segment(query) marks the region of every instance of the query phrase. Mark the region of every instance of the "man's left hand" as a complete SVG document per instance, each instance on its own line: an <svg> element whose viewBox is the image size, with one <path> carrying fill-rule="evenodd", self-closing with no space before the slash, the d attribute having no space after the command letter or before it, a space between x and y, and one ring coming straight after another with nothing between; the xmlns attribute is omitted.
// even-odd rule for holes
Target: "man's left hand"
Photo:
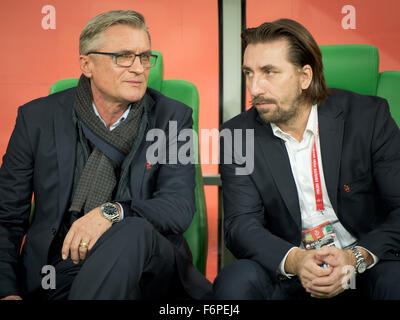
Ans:
<svg viewBox="0 0 400 320"><path fill-rule="evenodd" d="M71 253L71 259L75 264L79 263L79 259L85 261L87 253L94 245L103 233L107 231L112 225L111 221L102 216L101 208L97 207L80 218L73 223L64 240L62 251L62 257L64 260L68 258L69 252Z"/></svg>

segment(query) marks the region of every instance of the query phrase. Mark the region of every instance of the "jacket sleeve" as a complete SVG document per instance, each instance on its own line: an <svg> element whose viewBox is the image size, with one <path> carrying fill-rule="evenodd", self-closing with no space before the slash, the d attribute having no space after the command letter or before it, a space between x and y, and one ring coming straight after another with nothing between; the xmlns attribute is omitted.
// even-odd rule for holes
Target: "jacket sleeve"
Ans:
<svg viewBox="0 0 400 320"><path fill-rule="evenodd" d="M294 245L275 235L267 229L266 223L264 211L265 211L261 196L250 174L239 174L238 169L242 169L243 165L236 163L234 154L247 149L241 144L235 143L234 136L232 133L233 141L232 145L230 139L220 139L220 152L221 156L220 165L220 170L222 182L224 211L224 233L226 245L236 258L241 259L250 259L255 261L274 274L278 271L279 265L286 254ZM236 150L238 146L242 146L242 150ZM234 130L227 128L222 130Z"/></svg>
<svg viewBox="0 0 400 320"><path fill-rule="evenodd" d="M192 220L195 210L194 187L195 189L195 175L194 158L187 164L181 162L179 156L179 152L186 150L187 144L193 141L188 135L185 140L179 136L183 129L190 129L186 132L193 132L192 129L193 122L192 117L192 110L187 106L178 121L177 119L177 136L171 136L167 133L166 145L167 147L166 154L169 155L168 147L175 146L178 153L177 162L173 161L170 162L167 156L166 163L160 164L156 181L155 191L150 199L140 200L133 200L129 208L126 203L121 203L126 211L125 216L140 216L150 221L161 234L183 234L189 226Z"/></svg>
<svg viewBox="0 0 400 320"><path fill-rule="evenodd" d="M21 108L19 108L15 127L9 142L9 144L0 169L0 297L16 294L21 294L20 287L18 283L19 257L22 240L28 228L32 194L33 154L30 146L28 134L24 117Z"/></svg>
<svg viewBox="0 0 400 320"><path fill-rule="evenodd" d="M382 221L370 232L366 234L360 239L359 245L369 250L381 259L399 259L400 247L400 131L390 114L388 105L386 100L380 99L381 102L376 111L371 145L372 169L374 181L377 187L377 192L387 208L387 214L383 219L379 217ZM377 220L379 214L377 211Z"/></svg>

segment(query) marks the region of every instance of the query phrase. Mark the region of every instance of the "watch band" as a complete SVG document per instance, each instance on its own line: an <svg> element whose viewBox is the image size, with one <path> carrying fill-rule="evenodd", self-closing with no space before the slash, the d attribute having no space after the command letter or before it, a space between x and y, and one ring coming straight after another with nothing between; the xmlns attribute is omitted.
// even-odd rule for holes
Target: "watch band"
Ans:
<svg viewBox="0 0 400 320"><path fill-rule="evenodd" d="M355 270L357 274L362 273L366 270L366 262L362 254L357 247L356 248L355 246L351 248L352 251L355 256L356 260L356 263Z"/></svg>

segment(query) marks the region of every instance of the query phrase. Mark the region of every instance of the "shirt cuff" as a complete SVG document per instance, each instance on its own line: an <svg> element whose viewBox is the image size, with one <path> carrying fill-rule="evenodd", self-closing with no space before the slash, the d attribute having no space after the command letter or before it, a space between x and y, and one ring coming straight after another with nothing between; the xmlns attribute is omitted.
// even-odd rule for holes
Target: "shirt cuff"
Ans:
<svg viewBox="0 0 400 320"><path fill-rule="evenodd" d="M124 218L124 211L123 206L118 202L114 202L117 203L120 207L121 211L121 215L120 220L121 222Z"/></svg>
<svg viewBox="0 0 400 320"><path fill-rule="evenodd" d="M360 246L356 246L359 247L365 250L371 255L373 259L373 263L366 268L369 269L376 265L379 261L379 258L374 254L370 251L364 247Z"/></svg>
<svg viewBox="0 0 400 320"><path fill-rule="evenodd" d="M283 276L290 279L291 277L296 276L293 274L288 274L286 273L284 268L286 259L289 254L293 249L298 248L296 247L292 247L286 254L282 260L278 268L279 273Z"/></svg>

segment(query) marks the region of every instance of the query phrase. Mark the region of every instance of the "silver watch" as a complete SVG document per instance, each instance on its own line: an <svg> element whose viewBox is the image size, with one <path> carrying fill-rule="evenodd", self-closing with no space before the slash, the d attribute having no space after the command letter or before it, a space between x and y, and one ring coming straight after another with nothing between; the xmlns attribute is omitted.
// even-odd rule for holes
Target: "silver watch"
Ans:
<svg viewBox="0 0 400 320"><path fill-rule="evenodd" d="M101 212L103 216L104 217L108 220L112 222L112 224L113 224L119 221L120 217L118 207L116 204L108 202L102 205L101 206Z"/></svg>
<svg viewBox="0 0 400 320"><path fill-rule="evenodd" d="M355 268L356 274L360 274L366 271L367 265L365 260L361 253L356 247L352 247L351 249L356 258L356 264Z"/></svg>

